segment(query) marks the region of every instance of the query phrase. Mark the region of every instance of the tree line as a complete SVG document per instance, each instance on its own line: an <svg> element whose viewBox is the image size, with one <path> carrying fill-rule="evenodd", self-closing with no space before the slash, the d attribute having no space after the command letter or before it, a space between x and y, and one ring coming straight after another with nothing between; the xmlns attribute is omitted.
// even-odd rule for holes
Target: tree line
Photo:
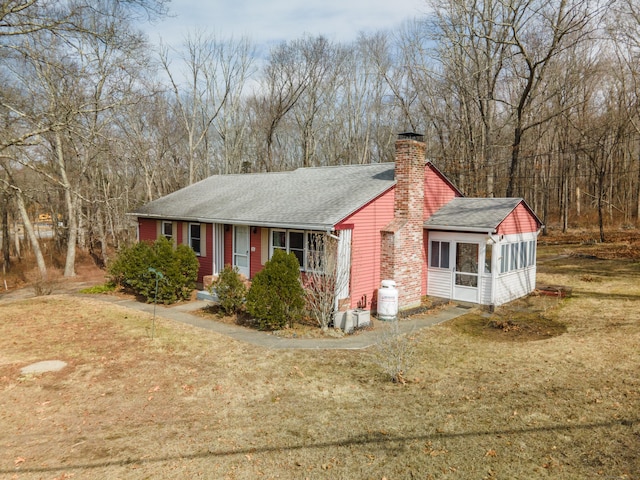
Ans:
<svg viewBox="0 0 640 480"><path fill-rule="evenodd" d="M87 249L102 263L109 261L109 252L136 239L128 210L213 174L243 174L319 166L393 161L395 135L402 130L424 133L429 158L469 196L523 196L547 225L570 226L597 222L602 229L607 223L635 226L640 216L640 119L638 101L640 86L640 9L634 0L427 0L427 13L392 30L361 34L352 42L334 42L323 36L306 36L274 45L266 52L246 38L220 38L205 32L191 32L181 45L151 46L138 26L166 14L165 0L0 0L0 218L4 269L27 247L35 254L41 275L46 275L46 261L34 225L42 212L52 217L53 247L66 254L64 276L74 276L76 248Z"/></svg>

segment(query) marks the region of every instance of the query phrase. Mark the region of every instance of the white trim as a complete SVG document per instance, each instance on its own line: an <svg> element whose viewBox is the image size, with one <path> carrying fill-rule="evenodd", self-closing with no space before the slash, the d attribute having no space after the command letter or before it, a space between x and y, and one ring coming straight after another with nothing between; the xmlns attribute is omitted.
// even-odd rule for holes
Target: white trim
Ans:
<svg viewBox="0 0 640 480"><path fill-rule="evenodd" d="M215 223L213 227L213 240L212 271L213 275L219 275L224 267L224 224Z"/></svg>
<svg viewBox="0 0 640 480"><path fill-rule="evenodd" d="M174 222L172 221L162 220L161 222L161 226L160 231L161 235L167 238L173 242L175 238L174 229ZM171 232L168 236L165 232L165 225L169 224Z"/></svg>
<svg viewBox="0 0 640 480"><path fill-rule="evenodd" d="M251 227L248 225L233 225L232 234L232 266L237 267L239 272L245 276L245 277L250 278L250 273L251 265L250 261L251 239ZM237 231L238 227L246 228L246 235L247 249L246 254L240 254L236 252L236 239ZM246 256L247 263L246 267L239 267L236 263L236 255L241 256Z"/></svg>
<svg viewBox="0 0 640 480"><path fill-rule="evenodd" d="M340 230L337 249L336 293L336 302L335 309L338 310L338 301L349 297L350 293L349 289L351 265L351 253L352 229Z"/></svg>
<svg viewBox="0 0 640 480"><path fill-rule="evenodd" d="M311 270L308 264L308 254L309 250L308 247L309 235L314 234L328 236L329 234L324 230L312 230L290 229L273 228L269 230L269 259L271 259L275 250L280 249L288 253L292 253L290 242L290 233L303 233L303 245L302 250L303 260L300 266L300 271L306 272ZM273 233L277 232L284 233L285 238L284 243L284 247L278 247L274 246L273 237ZM300 251L299 249L295 249L292 251Z"/></svg>

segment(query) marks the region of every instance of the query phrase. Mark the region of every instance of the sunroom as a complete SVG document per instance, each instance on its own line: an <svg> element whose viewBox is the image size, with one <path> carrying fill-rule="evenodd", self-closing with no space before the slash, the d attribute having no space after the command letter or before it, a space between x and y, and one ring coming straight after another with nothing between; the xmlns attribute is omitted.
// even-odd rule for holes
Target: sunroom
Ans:
<svg viewBox="0 0 640 480"><path fill-rule="evenodd" d="M522 199L500 199L456 198L437 212L425 222L427 265L427 295L441 297L458 301L497 306L532 292L535 288L537 236L542 225L540 221Z"/></svg>

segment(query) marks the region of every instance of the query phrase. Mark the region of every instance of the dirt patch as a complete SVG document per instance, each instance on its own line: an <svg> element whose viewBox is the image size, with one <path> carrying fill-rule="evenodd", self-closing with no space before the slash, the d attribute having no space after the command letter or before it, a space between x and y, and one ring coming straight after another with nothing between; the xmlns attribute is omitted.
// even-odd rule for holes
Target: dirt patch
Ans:
<svg viewBox="0 0 640 480"><path fill-rule="evenodd" d="M565 297L542 295L536 292L528 296L498 307L494 312L490 313L476 309L468 314L457 318L451 321L453 328L462 333L487 340L506 342L524 342L542 340L561 335L567 331L566 325L557 319Z"/></svg>
<svg viewBox="0 0 640 480"><path fill-rule="evenodd" d="M492 341L509 342L523 342L543 340L563 334L567 331L566 325L536 313L524 312L507 313L497 315L491 315L476 313L462 316L452 320L453 327L459 331L466 334Z"/></svg>
<svg viewBox="0 0 640 480"><path fill-rule="evenodd" d="M91 257L82 251L78 251L75 269L76 275L72 277L63 277L63 270L59 265L63 264L63 258L59 253L54 260L54 265L49 265L47 270L48 274L46 280L41 279L35 265L35 260L32 254L27 254L19 261L14 261L9 272L4 273L0 278L0 300L32 298L37 296L73 293L85 288L106 282L106 273L104 269L99 268Z"/></svg>

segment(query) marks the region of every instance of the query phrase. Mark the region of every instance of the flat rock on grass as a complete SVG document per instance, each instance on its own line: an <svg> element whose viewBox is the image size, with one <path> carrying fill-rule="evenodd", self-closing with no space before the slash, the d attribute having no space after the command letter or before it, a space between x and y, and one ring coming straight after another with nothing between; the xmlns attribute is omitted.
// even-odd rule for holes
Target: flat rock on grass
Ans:
<svg viewBox="0 0 640 480"><path fill-rule="evenodd" d="M66 362L59 360L46 360L29 365L22 368L21 372L23 375L49 372L62 370L63 368L67 366Z"/></svg>

